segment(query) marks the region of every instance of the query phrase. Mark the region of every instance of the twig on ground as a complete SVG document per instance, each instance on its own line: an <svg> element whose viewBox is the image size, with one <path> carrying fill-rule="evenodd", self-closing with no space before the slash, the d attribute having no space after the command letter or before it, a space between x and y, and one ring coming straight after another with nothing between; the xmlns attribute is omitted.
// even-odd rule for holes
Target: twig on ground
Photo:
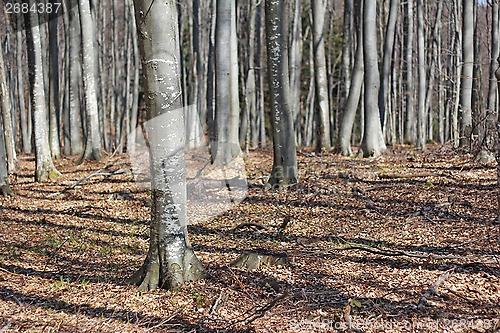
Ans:
<svg viewBox="0 0 500 333"><path fill-rule="evenodd" d="M257 309L251 314L244 318L233 323L231 324L234 325L243 322L247 325L248 325L254 321L264 316L266 312L267 312L271 309L281 300L285 298L289 295L287 291L283 292L285 293L280 294L268 303L266 305L262 306Z"/></svg>
<svg viewBox="0 0 500 333"><path fill-rule="evenodd" d="M52 196L56 196L64 193L89 180L94 177L99 175L103 176L107 176L107 177L128 172L129 170L121 168L113 171L105 172L106 171L113 166L117 165L118 164L124 164L124 162L121 162L121 163L114 164L116 163L110 164L109 164L95 172L90 174L83 178L75 182L71 185L60 191L50 195Z"/></svg>
<svg viewBox="0 0 500 333"><path fill-rule="evenodd" d="M211 315L216 314L218 310L227 299L229 297L226 295L225 294L224 299L221 304L221 300L223 299L223 293L221 292L218 297L213 304L210 309L210 313Z"/></svg>
<svg viewBox="0 0 500 333"><path fill-rule="evenodd" d="M438 294L438 289L442 282L446 280L449 276L451 271L455 270L455 266L453 269L448 270L439 277L422 296L417 306L418 310L424 308L427 303L428 299L432 296Z"/></svg>
<svg viewBox="0 0 500 333"><path fill-rule="evenodd" d="M254 228L258 230L266 230L270 228L266 226L258 223L250 222L244 222L246 223L242 223L232 229L233 232L244 228Z"/></svg>
<svg viewBox="0 0 500 333"><path fill-rule="evenodd" d="M460 298L465 300L466 301L470 304L474 306L477 306L477 303L471 299L467 297L462 295L455 291L448 288L445 288L445 290Z"/></svg>

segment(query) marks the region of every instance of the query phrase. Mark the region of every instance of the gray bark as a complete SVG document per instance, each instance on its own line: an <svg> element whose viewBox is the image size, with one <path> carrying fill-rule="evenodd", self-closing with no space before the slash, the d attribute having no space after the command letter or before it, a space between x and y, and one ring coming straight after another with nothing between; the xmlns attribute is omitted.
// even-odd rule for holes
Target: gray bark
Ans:
<svg viewBox="0 0 500 333"><path fill-rule="evenodd" d="M7 196L13 193L9 185L8 174L8 169L6 152L5 147L5 137L3 129L2 123L0 120L0 196Z"/></svg>
<svg viewBox="0 0 500 333"><path fill-rule="evenodd" d="M326 66L324 34L324 23L326 7L326 0L313 0L311 5L312 11L314 62L315 69L314 72L315 76L316 98L316 102L318 117L317 116L319 130L316 150L321 151L322 148L329 149L331 148L330 134L330 107L328 90L327 71Z"/></svg>
<svg viewBox="0 0 500 333"><path fill-rule="evenodd" d="M390 80L391 68L394 46L397 20L398 18L399 0L390 0L390 6L387 26L386 28L384 42L382 66L381 73L381 82L379 94L379 106L382 125L385 131L385 125L387 121L387 117L386 113L390 114L394 111L387 107L390 96Z"/></svg>
<svg viewBox="0 0 500 333"><path fill-rule="evenodd" d="M365 112L363 140L361 146L361 150L364 157L375 157L384 153L386 149L381 126L378 104L378 99L380 80L378 64L376 16L377 6L376 1L370 0L364 0L363 15L363 31L364 63L365 70L364 79L364 106Z"/></svg>
<svg viewBox="0 0 500 333"><path fill-rule="evenodd" d="M293 9L293 26L290 49L290 90L292 114L294 120L295 136L297 142L301 142L301 98L301 77L302 55L303 44L302 33L302 5L300 0L295 0L295 5Z"/></svg>
<svg viewBox="0 0 500 333"><path fill-rule="evenodd" d="M471 145L472 123L472 95L473 81L474 59L474 0L463 0L462 13L462 54L463 68L461 77L460 100L460 146L465 147Z"/></svg>
<svg viewBox="0 0 500 333"><path fill-rule="evenodd" d="M416 121L413 96L414 92L413 73L413 38L414 30L413 7L413 0L411 0L406 2L406 29L405 33L406 37L405 50L405 55L406 65L405 63L406 73L405 81L406 89L406 109L405 132L405 142L413 144L416 140Z"/></svg>
<svg viewBox="0 0 500 333"><path fill-rule="evenodd" d="M227 165L237 157L241 155L238 132L239 126L239 93L237 48L236 27L236 5L234 0L217 0L216 29L216 110L217 142L216 155L214 159L214 164L219 165Z"/></svg>
<svg viewBox="0 0 500 333"><path fill-rule="evenodd" d="M135 0L135 7L141 57L144 78L143 85L149 122L145 126L148 132L152 181L152 209L149 252L143 266L132 278L131 282L137 284L141 290L150 290L158 288L179 289L185 281L200 279L204 276L202 265L195 255L189 243L186 222L186 188L184 150L185 138L180 75L180 63L179 34L175 1L173 0L151 2L147 0Z"/></svg>
<svg viewBox="0 0 500 333"><path fill-rule="evenodd" d="M101 138L99 126L99 120L95 74L95 65L94 42L95 38L94 34L93 23L88 0L79 0L78 5L80 17L82 44L82 70L85 105L86 137L85 147L82 159L101 160Z"/></svg>
<svg viewBox="0 0 500 333"><path fill-rule="evenodd" d="M340 153L345 156L349 156L352 155L351 144L351 139L355 117L359 104L364 77L363 36L363 31L361 19L362 13L362 4L363 0L354 0L355 13L356 19L355 17L357 36L357 46L353 69L351 85L349 89L349 94L343 112L342 124L340 128L339 139Z"/></svg>
<svg viewBox="0 0 500 333"><path fill-rule="evenodd" d="M298 174L297 169L296 143L294 136L293 121L291 112L290 97L288 55L288 24L286 19L287 15L288 2L285 0L265 0L265 6L267 59L268 65L269 99L271 114L273 137L273 150L274 154L273 167L268 183L268 187L282 187L296 183Z"/></svg>
<svg viewBox="0 0 500 333"><path fill-rule="evenodd" d="M3 125L5 141L5 147L7 159L8 170L9 174L15 172L16 168L17 160L15 148L13 122L11 114L11 110L12 106L9 92L7 89L7 79L4 62L2 42L0 40L0 102L1 102L0 106L2 114Z"/></svg>
<svg viewBox="0 0 500 333"><path fill-rule="evenodd" d="M43 72L42 53L39 28L38 23L38 18L36 14L27 14L27 18L30 22L32 28L27 30L28 59L30 79L30 89L31 107L34 125L35 143L35 165L36 163L35 178L36 181L43 181L56 178L59 174L55 168L51 157L49 140L48 125L47 121L48 117L46 106ZM30 5L37 2L34 0L30 0Z"/></svg>
<svg viewBox="0 0 500 333"><path fill-rule="evenodd" d="M423 0L417 0L417 27L418 71L418 102L417 125L417 141L416 146L420 149L425 149L426 141L426 123L427 119L426 114L426 94L427 90L426 69L425 56L426 58L425 49L425 38L424 13L425 9Z"/></svg>
<svg viewBox="0 0 500 333"><path fill-rule="evenodd" d="M57 33L58 17L48 22L49 28L49 84L49 139L52 157L55 159L60 158L61 154L59 135L59 122L58 120L60 107L59 106L59 62L58 64L59 55L58 38Z"/></svg>
<svg viewBox="0 0 500 333"><path fill-rule="evenodd" d="M70 138L70 155L77 155L81 154L83 150L81 134L81 109L80 92L81 64L80 58L81 44L81 37L78 10L77 8L69 9L69 36L68 40L69 46L69 94L70 112L69 116Z"/></svg>
<svg viewBox="0 0 500 333"><path fill-rule="evenodd" d="M486 143L486 147L493 151L494 143L494 134L496 121L495 116L497 112L497 85L495 75L495 71L497 67L497 59L500 54L500 44L499 40L500 36L499 16L500 5L494 0L491 6L492 13L491 31L491 53L490 70L487 113Z"/></svg>

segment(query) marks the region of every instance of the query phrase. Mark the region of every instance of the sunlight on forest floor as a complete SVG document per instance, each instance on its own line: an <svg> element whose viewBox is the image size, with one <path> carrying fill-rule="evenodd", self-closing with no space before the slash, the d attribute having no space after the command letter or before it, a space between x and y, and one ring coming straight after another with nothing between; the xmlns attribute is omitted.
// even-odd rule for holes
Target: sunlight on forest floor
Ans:
<svg viewBox="0 0 500 333"><path fill-rule="evenodd" d="M365 332L443 332L497 332L500 325L500 226L496 224L496 164L482 165L474 163L471 155L462 156L448 148L432 148L424 153L405 147L395 147L386 156L375 159L355 159L329 154L317 155L308 150L299 154L300 185L285 191L263 191L272 163L271 150L253 150L246 162L249 188L247 199L223 215L189 226L191 242L210 275L208 279L191 283L179 292L159 291L143 293L125 283L145 258L148 246L149 192L135 183L130 173L112 173L127 166L125 155L101 163L89 162L78 166L68 159L55 162L62 175L57 181L38 184L33 181L34 159L29 156L21 156L19 173L10 179L16 197L0 199L0 332L316 332L343 331L350 324ZM284 265L262 266L251 272L229 265L247 250L288 256L289 260ZM110 175L94 177L73 189L62 191L75 182L111 163Z"/></svg>

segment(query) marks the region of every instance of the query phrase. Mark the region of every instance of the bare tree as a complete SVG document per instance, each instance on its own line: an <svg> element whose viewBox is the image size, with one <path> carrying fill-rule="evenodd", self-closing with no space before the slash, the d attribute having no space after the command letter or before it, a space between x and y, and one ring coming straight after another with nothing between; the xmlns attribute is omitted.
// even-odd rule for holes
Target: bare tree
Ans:
<svg viewBox="0 0 500 333"><path fill-rule="evenodd" d="M55 178L60 174L54 166L51 155L49 142L46 103L44 98L45 94L43 74L42 51L41 47L37 13L31 13L26 16L31 28L27 30L28 59L30 79L30 89L31 107L34 123L36 165L35 178L36 181L42 181ZM36 4L36 0L30 0L30 5Z"/></svg>
<svg viewBox="0 0 500 333"><path fill-rule="evenodd" d="M413 96L414 92L413 73L413 36L414 32L413 5L413 0L411 0L406 2L406 10L405 14L406 22L406 29L405 34L406 38L405 43L405 75L406 73L405 82L406 108L405 131L405 143L415 143L416 139L416 121Z"/></svg>
<svg viewBox="0 0 500 333"><path fill-rule="evenodd" d="M89 0L79 0L78 5L80 16L82 47L82 63L83 85L85 100L86 137L85 147L82 159L101 160L101 138L99 126L99 119L95 77L95 71L94 36L93 21L90 9Z"/></svg>
<svg viewBox="0 0 500 333"><path fill-rule="evenodd" d="M5 196L12 194L12 191L9 184L8 178L8 174L7 170L8 170L6 153L5 148L5 139L4 132L2 127L2 123L0 121L0 195Z"/></svg>
<svg viewBox="0 0 500 333"><path fill-rule="evenodd" d="M326 68L324 23L326 8L326 0L312 0L312 14L314 61L314 67L316 94L316 102L318 117L319 134L317 142L317 150L321 150L322 148L329 149L331 148L330 136L330 109L328 89L327 70Z"/></svg>
<svg viewBox="0 0 500 333"><path fill-rule="evenodd" d="M462 70L460 96L460 146L464 147L471 145L472 125L472 95L473 81L474 59L474 0L463 0L462 13L462 59L463 63Z"/></svg>
<svg viewBox="0 0 500 333"><path fill-rule="evenodd" d="M356 112L358 108L364 77L363 35L362 20L361 21L363 0L354 0L355 16L355 21L354 19L357 35L357 46L352 74L351 85L349 89L349 94L345 105L343 111L342 123L340 129L339 139L340 153L345 156L349 156L352 155L351 142L352 133Z"/></svg>
<svg viewBox="0 0 500 333"><path fill-rule="evenodd" d="M417 0L417 27L418 71L418 102L417 125L417 148L421 149L425 149L426 141L426 96L427 88L425 55L425 36L424 15L425 9L423 0Z"/></svg>
<svg viewBox="0 0 500 333"><path fill-rule="evenodd" d="M273 167L268 183L269 187L283 187L297 182L297 167L296 144L294 136L293 121L291 111L290 98L288 56L288 24L286 18L287 16L288 0L265 0L266 36L267 53L270 103L273 137L273 150L274 154Z"/></svg>
<svg viewBox="0 0 500 333"><path fill-rule="evenodd" d="M9 174L15 172L17 161L14 137L13 125L11 113L11 104L10 95L7 89L7 79L6 75L4 62L2 42L0 40L0 99L1 103L0 108L1 108L4 132L5 140L5 147L7 159L8 170Z"/></svg>
<svg viewBox="0 0 500 333"><path fill-rule="evenodd" d="M186 188L184 150L185 137L180 76L180 46L176 4L174 0L160 1L134 0L141 58L144 78L143 85L149 122L146 126L148 132L152 182L152 208L149 251L144 264L132 278L131 282L137 284L141 290L150 290L158 288L179 289L185 281L200 279L204 276L202 265L195 255L189 243L186 222Z"/></svg>
<svg viewBox="0 0 500 333"><path fill-rule="evenodd" d="M365 70L364 79L364 107L365 113L364 122L365 128L361 149L364 157L378 156L384 153L386 148L381 126L378 104L378 99L380 82L380 78L378 66L377 37L376 15L377 9L377 5L376 1L370 0L364 0L363 13L363 31L364 63Z"/></svg>
<svg viewBox="0 0 500 333"><path fill-rule="evenodd" d="M239 96L237 47L236 26L236 5L235 0L217 0L216 27L216 109L217 143L216 154L214 160L215 165L223 165L228 164L235 158L241 154L238 131L239 127Z"/></svg>

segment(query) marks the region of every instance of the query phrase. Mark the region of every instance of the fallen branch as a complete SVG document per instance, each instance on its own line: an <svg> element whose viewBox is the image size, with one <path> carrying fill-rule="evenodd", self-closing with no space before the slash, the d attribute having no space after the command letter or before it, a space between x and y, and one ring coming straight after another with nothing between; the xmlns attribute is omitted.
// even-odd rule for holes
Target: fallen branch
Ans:
<svg viewBox="0 0 500 333"><path fill-rule="evenodd" d="M92 178L101 175L101 176L105 176L107 177L119 174L123 174L128 172L131 170L122 168L112 171L110 171L109 170L109 168L117 164L109 164L95 172L90 174L83 178L75 182L71 185L62 190L51 195L52 196L56 196L64 193L91 179ZM123 161L122 163L118 163L120 164L124 164ZM109 171L107 172L104 171Z"/></svg>
<svg viewBox="0 0 500 333"><path fill-rule="evenodd" d="M233 326L236 324L244 322L246 326L247 325L248 325L254 321L262 317L270 310L281 300L285 298L289 295L287 291L285 291L285 292L277 296L272 300L268 303L263 306L262 306L257 309L251 314L244 318L232 323L231 326Z"/></svg>
<svg viewBox="0 0 500 333"><path fill-rule="evenodd" d="M266 230L270 228L266 226L258 223L250 222L246 222L238 225L232 229L233 232L244 228L254 228L258 230Z"/></svg>
<svg viewBox="0 0 500 333"><path fill-rule="evenodd" d="M452 269L447 271L438 278L431 286L422 296L417 306L418 310L424 308L427 303L428 299L432 296L438 294L438 289L442 282L446 280L449 276L451 271L453 271L455 268Z"/></svg>

